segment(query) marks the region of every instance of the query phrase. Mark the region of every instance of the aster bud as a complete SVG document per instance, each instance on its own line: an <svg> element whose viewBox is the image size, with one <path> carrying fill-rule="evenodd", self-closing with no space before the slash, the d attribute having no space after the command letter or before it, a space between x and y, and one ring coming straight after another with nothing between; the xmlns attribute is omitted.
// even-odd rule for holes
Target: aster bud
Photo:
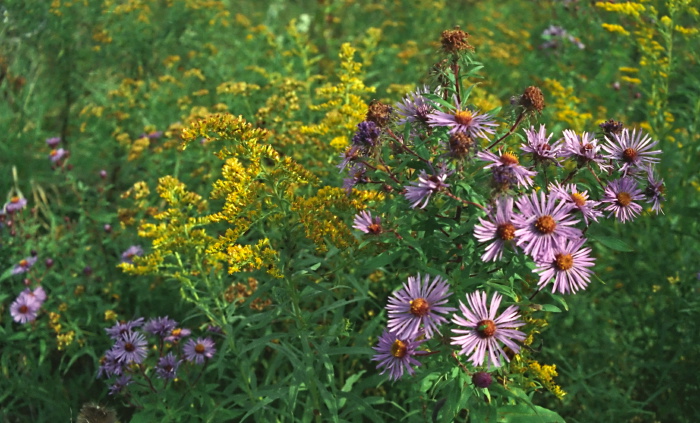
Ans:
<svg viewBox="0 0 700 423"><path fill-rule="evenodd" d="M489 373L483 372L475 372L472 377L472 381L476 387L483 388L487 388L491 385L493 381L492 377Z"/></svg>

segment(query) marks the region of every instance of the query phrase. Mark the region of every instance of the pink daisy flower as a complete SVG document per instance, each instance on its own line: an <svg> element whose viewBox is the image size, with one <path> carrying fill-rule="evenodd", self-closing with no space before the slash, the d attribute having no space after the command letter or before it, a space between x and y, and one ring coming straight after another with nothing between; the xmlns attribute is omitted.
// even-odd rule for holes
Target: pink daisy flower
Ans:
<svg viewBox="0 0 700 423"><path fill-rule="evenodd" d="M466 133L473 138L479 137L488 139L489 134L495 134L495 129L498 125L489 114L482 114L477 111L473 112L457 103L456 96L452 99L455 103L455 110L449 113L443 112L438 110L428 115L428 124L433 127L438 127L445 126L450 128L449 134L460 132Z"/></svg>
<svg viewBox="0 0 700 423"><path fill-rule="evenodd" d="M538 285L541 289L554 277L554 283L552 289L553 294L558 292L563 294L574 293L580 289L585 289L590 281L590 277L593 273L589 268L593 266L595 259L590 257L591 248L581 248L585 241L585 237L578 240L568 240L562 245L554 248L554 255L550 259L537 262L537 268L533 271L541 275Z"/></svg>
<svg viewBox="0 0 700 423"><path fill-rule="evenodd" d="M483 262L500 260L502 257L504 246L515 239L515 227L512 222L513 208L513 197L501 197L497 199L495 207L491 207L489 211L488 219L479 218L479 224L475 225L474 230L474 234L478 241L482 243L493 241L486 249L485 253L480 257Z"/></svg>
<svg viewBox="0 0 700 423"><path fill-rule="evenodd" d="M628 220L632 220L635 217L640 214L642 210L642 206L634 202L639 201L644 199L644 195L638 187L636 181L630 177L625 177L611 182L605 189L603 198L601 199L601 203L610 203L602 210L609 211L608 217L614 216L623 223Z"/></svg>

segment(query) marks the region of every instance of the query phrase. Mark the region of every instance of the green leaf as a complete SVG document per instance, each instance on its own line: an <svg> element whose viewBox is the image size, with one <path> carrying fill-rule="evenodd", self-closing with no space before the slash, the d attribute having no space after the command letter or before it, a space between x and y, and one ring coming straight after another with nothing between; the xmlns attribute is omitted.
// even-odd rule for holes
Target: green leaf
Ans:
<svg viewBox="0 0 700 423"><path fill-rule="evenodd" d="M609 237L607 236L597 235L591 239L598 242L604 246L614 251L627 252L635 251L631 246L630 246L624 242L617 238Z"/></svg>
<svg viewBox="0 0 700 423"><path fill-rule="evenodd" d="M498 423L565 423L564 419L555 412L536 405L531 406L526 404L517 404L499 407L498 412Z"/></svg>

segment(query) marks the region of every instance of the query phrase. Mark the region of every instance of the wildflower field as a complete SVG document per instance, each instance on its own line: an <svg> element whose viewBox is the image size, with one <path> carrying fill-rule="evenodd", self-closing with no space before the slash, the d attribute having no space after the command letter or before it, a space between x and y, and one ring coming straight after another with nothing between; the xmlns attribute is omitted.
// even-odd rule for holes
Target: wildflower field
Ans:
<svg viewBox="0 0 700 423"><path fill-rule="evenodd" d="M700 3L694 0L585 1L581 0L384 0L5 0L0 3L0 365L0 422L456 422L544 423L567 422L700 422L700 102Z"/></svg>

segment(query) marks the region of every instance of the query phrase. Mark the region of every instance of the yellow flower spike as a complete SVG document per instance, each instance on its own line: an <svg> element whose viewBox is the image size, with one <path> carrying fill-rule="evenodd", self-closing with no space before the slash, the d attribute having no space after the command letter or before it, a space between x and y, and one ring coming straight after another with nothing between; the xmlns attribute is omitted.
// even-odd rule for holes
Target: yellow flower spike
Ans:
<svg viewBox="0 0 700 423"><path fill-rule="evenodd" d="M604 23L600 25L608 32L616 33L627 36L631 34L626 30L621 25Z"/></svg>

